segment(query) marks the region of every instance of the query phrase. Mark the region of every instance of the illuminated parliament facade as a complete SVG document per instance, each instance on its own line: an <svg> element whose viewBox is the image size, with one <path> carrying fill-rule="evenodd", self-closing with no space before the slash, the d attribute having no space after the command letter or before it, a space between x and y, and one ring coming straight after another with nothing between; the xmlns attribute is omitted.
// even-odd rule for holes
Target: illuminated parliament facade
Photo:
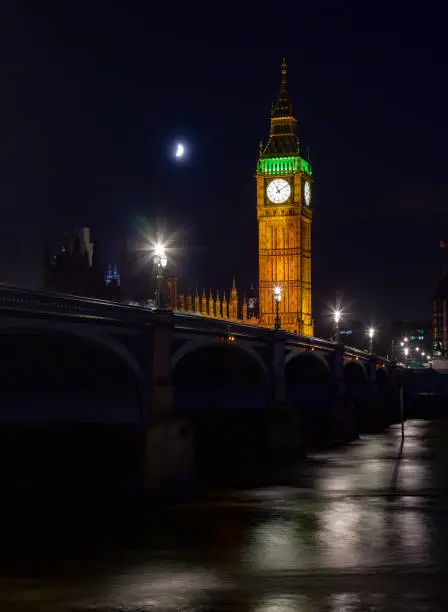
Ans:
<svg viewBox="0 0 448 612"><path fill-rule="evenodd" d="M205 292L185 295L181 294L169 304L174 307L199 314L227 319L241 319L249 323L271 328L275 327L276 305L274 298L274 287L280 287L281 300L278 306L282 330L313 336L312 302L311 297L311 235L312 213L312 172L310 162L300 156L299 138L296 132L296 122L287 88L287 67L284 59L281 66L281 87L279 97L271 112L270 133L266 146L260 145L256 176L257 215L259 239L259 268L258 301L249 295L239 302L235 281L228 300L226 294L217 294L214 300L211 291L207 299Z"/></svg>

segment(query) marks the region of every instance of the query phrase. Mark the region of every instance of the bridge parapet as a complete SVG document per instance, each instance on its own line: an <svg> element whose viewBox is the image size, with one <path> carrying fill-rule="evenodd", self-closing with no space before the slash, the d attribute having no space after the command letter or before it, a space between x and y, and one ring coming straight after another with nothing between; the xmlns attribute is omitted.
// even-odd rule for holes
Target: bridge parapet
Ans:
<svg viewBox="0 0 448 612"><path fill-rule="evenodd" d="M143 308L102 300L65 294L50 293L5 286L0 286L0 309L29 312L38 312L48 314L70 314L80 316L107 317L115 320L119 319L128 320L132 319L141 322L152 323L155 314Z"/></svg>

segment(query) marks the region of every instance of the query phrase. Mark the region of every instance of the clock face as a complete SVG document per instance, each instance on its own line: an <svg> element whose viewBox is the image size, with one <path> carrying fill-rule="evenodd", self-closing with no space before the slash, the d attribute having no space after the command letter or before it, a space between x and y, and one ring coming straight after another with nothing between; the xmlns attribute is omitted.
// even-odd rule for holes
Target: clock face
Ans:
<svg viewBox="0 0 448 612"><path fill-rule="evenodd" d="M311 199L311 190L310 185L308 181L305 181L304 188L304 197L305 203L308 207L310 205Z"/></svg>
<svg viewBox="0 0 448 612"><path fill-rule="evenodd" d="M280 204L286 201L290 197L291 193L291 186L286 180L282 179L274 179L268 184L267 189L267 197L271 202Z"/></svg>

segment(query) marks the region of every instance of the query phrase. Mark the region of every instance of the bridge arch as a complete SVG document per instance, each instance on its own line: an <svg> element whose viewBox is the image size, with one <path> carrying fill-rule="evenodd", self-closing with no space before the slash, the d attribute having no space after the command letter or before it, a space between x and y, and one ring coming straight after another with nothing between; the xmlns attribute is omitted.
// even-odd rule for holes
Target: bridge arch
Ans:
<svg viewBox="0 0 448 612"><path fill-rule="evenodd" d="M360 360L356 359L346 359L344 362L344 366L343 370L344 374L344 379L346 383L351 384L357 383L358 384L363 384L368 382L368 376L366 368L364 362Z"/></svg>
<svg viewBox="0 0 448 612"><path fill-rule="evenodd" d="M377 367L376 370L376 378L378 389L379 392L390 387L391 378L387 369L383 367Z"/></svg>
<svg viewBox="0 0 448 612"><path fill-rule="evenodd" d="M172 357L171 362L172 370L176 367L180 361L188 355L198 350L202 349L213 348L213 347L226 350L242 352L256 362L266 378L267 379L269 375L266 366L261 357L251 346L237 342L225 344L221 341L208 339L195 339L187 342L177 349L177 350Z"/></svg>
<svg viewBox="0 0 448 612"><path fill-rule="evenodd" d="M261 460L265 455L266 443L269 427L267 420L269 415L270 383L266 368L260 357L249 347L235 343L193 341L182 347L173 356L172 377L176 410L188 417L192 428L192 437L199 474L206 479L216 480L220 475L231 474L235 477Z"/></svg>
<svg viewBox="0 0 448 612"><path fill-rule="evenodd" d="M126 347L94 326L45 320L35 321L10 321L6 318L0 318L0 358L2 362L0 392L0 485L2 489L23 492L71 493L76 492L113 493L139 490L143 479L143 432L147 411L147 394L140 365Z"/></svg>
<svg viewBox="0 0 448 612"><path fill-rule="evenodd" d="M295 366L297 364L304 365L315 365L316 372L318 370L323 377L330 376L331 372L330 366L326 358L326 356L317 351L310 351L304 350L300 351L292 350L285 356L285 366L286 370L293 361Z"/></svg>
<svg viewBox="0 0 448 612"><path fill-rule="evenodd" d="M308 444L313 445L328 437L331 426L330 392L331 372L329 364L324 356L315 351L301 351L293 350L285 357L285 385L287 402L297 414L303 438Z"/></svg>
<svg viewBox="0 0 448 612"><path fill-rule="evenodd" d="M372 411L371 394L372 389L369 383L369 377L365 365L359 360L349 359L344 362L343 371L346 395L354 412L354 416L357 430L362 432L371 431L375 420L375 415Z"/></svg>
<svg viewBox="0 0 448 612"><path fill-rule="evenodd" d="M344 363L343 374L346 391L348 398L353 401L357 408L370 392L368 374L365 365L359 360L347 359Z"/></svg>
<svg viewBox="0 0 448 612"><path fill-rule="evenodd" d="M4 340L0 347L0 352L5 349L11 351L11 347L18 342L11 342L19 337L22 341L22 349L26 348L26 341L32 342L34 350L43 349L47 351L49 342L57 346L82 351L88 347L96 351L96 355L120 366L123 374L134 387L139 407L140 419L145 419L149 400L149 394L142 369L138 361L125 346L105 333L83 329L74 325L69 328L58 322L44 321L20 324L16 321L11 325L0 327L0 335ZM31 359L37 355L28 355L24 353L21 357ZM113 387L114 376L111 371L110 383ZM9 338L9 347L4 346ZM55 359L57 362L57 355L53 355ZM11 369L14 364L10 363ZM41 367L45 367L44 362ZM94 377L92 372L92 382Z"/></svg>

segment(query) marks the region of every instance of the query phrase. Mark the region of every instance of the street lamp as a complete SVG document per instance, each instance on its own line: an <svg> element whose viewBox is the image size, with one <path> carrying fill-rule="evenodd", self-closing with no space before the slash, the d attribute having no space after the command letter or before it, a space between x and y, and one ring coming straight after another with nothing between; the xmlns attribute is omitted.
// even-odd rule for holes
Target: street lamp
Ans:
<svg viewBox="0 0 448 612"><path fill-rule="evenodd" d="M375 333L375 329L372 327L370 327L367 332L369 337L369 350L370 354L373 354L373 338Z"/></svg>
<svg viewBox="0 0 448 612"><path fill-rule="evenodd" d="M333 314L333 317L335 325L335 341L339 342L339 322L341 318L342 314L342 312L340 309L336 309Z"/></svg>
<svg viewBox="0 0 448 612"><path fill-rule="evenodd" d="M405 360L405 364L408 365L408 358L409 350L406 346L404 349Z"/></svg>
<svg viewBox="0 0 448 612"><path fill-rule="evenodd" d="M167 265L167 258L165 248L163 244L157 243L154 248L153 255L153 262L155 270L156 280L156 308L158 309L163 308L162 283L163 284L164 271Z"/></svg>
<svg viewBox="0 0 448 612"><path fill-rule="evenodd" d="M273 295L275 303L275 323L274 328L277 330L281 329L281 324L279 312L279 307L281 300L281 287L277 285L277 286L274 287L274 291Z"/></svg>

